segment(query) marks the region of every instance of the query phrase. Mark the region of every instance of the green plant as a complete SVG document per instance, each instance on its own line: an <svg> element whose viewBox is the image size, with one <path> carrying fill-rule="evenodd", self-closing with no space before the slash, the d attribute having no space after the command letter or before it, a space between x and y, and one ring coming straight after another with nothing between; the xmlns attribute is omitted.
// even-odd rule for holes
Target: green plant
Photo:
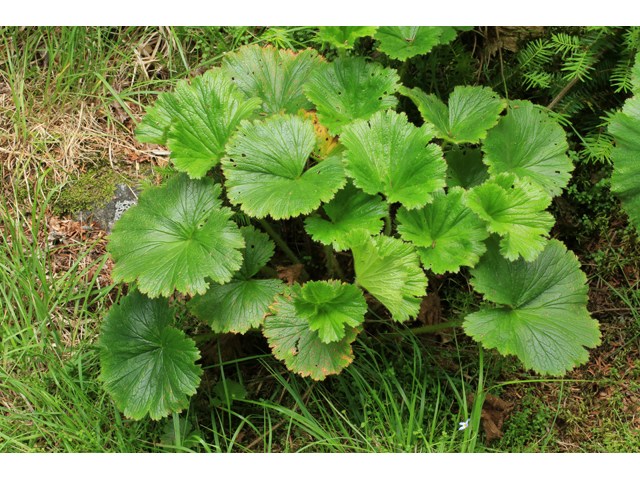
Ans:
<svg viewBox="0 0 640 480"><path fill-rule="evenodd" d="M614 169L611 180L612 190L617 197L622 200L623 206L635 228L640 229L640 199L637 175L639 166L637 161L640 151L640 54L638 54L633 70L632 79L632 92L634 96L627 100L622 110L615 115L609 129L615 140L616 144L612 151L612 158L614 165Z"/></svg>
<svg viewBox="0 0 640 480"><path fill-rule="evenodd" d="M189 308L215 332L244 332L261 326L274 354L295 372L319 381L342 370L353 361L352 342L363 329L367 307L363 289L388 310L392 319L401 323L417 316L428 283L423 266L435 272L454 272L470 266L475 289L496 305L467 316L465 331L487 347L520 357L526 368L559 376L588 358L585 348L599 344L599 326L587 313L586 279L574 255L559 241L546 239L554 222L545 209L567 184L573 166L566 154L568 146L562 129L544 110L526 101L506 101L486 87L455 87L447 105L435 95L402 86L396 70L343 54L329 63L310 49L296 53L253 45L226 56L221 67L177 86L175 93L161 95L137 129L138 140L169 145L174 166L180 172L161 186L147 189L115 225L108 249L115 259L114 281L134 282L131 293L107 313L101 337L102 380L120 408L133 419L164 417L183 408L199 383L198 348L171 321L172 312L167 299L177 291L191 297ZM324 247L327 271L299 276L304 284L285 285L267 265L277 247L296 265L302 262L267 217L287 221L305 216L305 231ZM425 121L421 128L411 124L404 113L396 113L396 91L414 101ZM415 33L403 55L429 50L435 39ZM241 229L230 219L238 208L261 226L273 239L249 226ZM350 250L355 278L343 270L333 250ZM398 44L386 49L401 58ZM476 430L481 402L474 405Z"/></svg>

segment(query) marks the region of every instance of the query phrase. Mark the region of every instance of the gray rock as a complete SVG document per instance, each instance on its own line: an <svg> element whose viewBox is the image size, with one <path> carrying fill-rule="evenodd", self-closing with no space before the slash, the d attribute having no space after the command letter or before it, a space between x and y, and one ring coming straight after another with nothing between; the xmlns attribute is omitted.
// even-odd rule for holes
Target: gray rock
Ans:
<svg viewBox="0 0 640 480"><path fill-rule="evenodd" d="M88 224L92 221L96 221L100 226L100 228L108 234L112 234L112 229L116 221L131 207L137 204L137 200L140 190L129 186L125 184L116 184L112 199L103 206L96 206L90 209L83 210L76 214L76 219Z"/></svg>

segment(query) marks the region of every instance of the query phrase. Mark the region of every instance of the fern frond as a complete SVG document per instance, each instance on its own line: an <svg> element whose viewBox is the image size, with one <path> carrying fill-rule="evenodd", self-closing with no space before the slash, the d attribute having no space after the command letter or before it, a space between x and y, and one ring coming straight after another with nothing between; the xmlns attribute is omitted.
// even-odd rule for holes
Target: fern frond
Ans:
<svg viewBox="0 0 640 480"><path fill-rule="evenodd" d="M563 77L565 80L570 81L577 77L579 81L587 78L591 78L588 73L594 69L593 64L595 59L593 53L588 50L583 51L578 51L571 55L571 57L567 60L561 70L567 72Z"/></svg>
<svg viewBox="0 0 640 480"><path fill-rule="evenodd" d="M611 155L614 139L608 132L602 130L597 132L592 132L586 135L582 144L584 148L579 154L580 158L586 162L595 163L604 163L611 164Z"/></svg>
<svg viewBox="0 0 640 480"><path fill-rule="evenodd" d="M548 88L551 84L553 77L550 73L543 71L537 70L539 71L532 71L523 73L523 85L526 89L541 88Z"/></svg>
<svg viewBox="0 0 640 480"><path fill-rule="evenodd" d="M631 74L631 68L633 64L633 57L628 57L620 60L613 70L611 77L611 85L615 88L614 92L617 93L622 92L626 93L632 91Z"/></svg>
<svg viewBox="0 0 640 480"><path fill-rule="evenodd" d="M538 39L531 42L523 49L518 54L518 61L521 69L534 68L540 68L552 59L553 51L549 48L550 43L548 40Z"/></svg>
<svg viewBox="0 0 640 480"><path fill-rule="evenodd" d="M552 34L552 39L551 44L555 49L555 53L561 55L563 59L568 55L572 54L579 51L582 46L579 37L569 35L565 33L559 33L557 34Z"/></svg>

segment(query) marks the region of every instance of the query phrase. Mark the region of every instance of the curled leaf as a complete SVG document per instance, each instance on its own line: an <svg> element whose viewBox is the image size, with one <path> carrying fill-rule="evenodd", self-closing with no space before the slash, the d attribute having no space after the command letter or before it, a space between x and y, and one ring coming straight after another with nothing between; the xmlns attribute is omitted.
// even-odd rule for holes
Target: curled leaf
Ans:
<svg viewBox="0 0 640 480"><path fill-rule="evenodd" d="M374 37L380 41L379 49L393 59L398 59L403 61L411 57L428 53L432 48L440 43L440 38L443 32L442 27L426 26L381 26Z"/></svg>
<svg viewBox="0 0 640 480"><path fill-rule="evenodd" d="M529 101L511 101L508 110L508 114L502 117L496 126L490 130L481 148L485 153L484 161L489 167L491 177L503 172L513 172L520 178L528 177L544 189L551 196L559 195L571 177L570 173L574 167L567 155L568 146L564 129L546 113Z"/></svg>
<svg viewBox="0 0 640 480"><path fill-rule="evenodd" d="M401 94L409 97L416 105L425 121L436 126L436 136L455 143L477 143L487 135L487 131L497 123L500 114L507 104L488 87L472 86L456 86L449 98L448 107L435 95L425 93L417 87L412 89L401 86L399 90Z"/></svg>
<svg viewBox="0 0 640 480"><path fill-rule="evenodd" d="M339 341L346 336L345 326L358 327L364 320L364 315L367 310L367 305L362 292L357 286L349 284L343 284L338 281L331 281L327 282L317 281L315 282L307 282L302 288L299 295L293 299L296 312L299 316L308 320L310 329L318 332L321 342L328 343Z"/></svg>
<svg viewBox="0 0 640 480"><path fill-rule="evenodd" d="M267 317L264 324L264 334L267 339L275 357L285 362L287 368L303 376L309 376L315 380L324 380L327 375L339 373L354 360L351 344L362 327L346 327L344 337L339 341L328 343L322 342L317 331L312 331L306 318L302 318L297 314L293 302L296 296L301 295L300 286L294 286L280 296L272 308L276 315Z"/></svg>
<svg viewBox="0 0 640 480"><path fill-rule="evenodd" d="M510 260L515 260L521 255L527 261L533 261L544 248L547 241L545 237L555 222L553 216L544 210L549 206L551 199L542 188L526 179L517 179L514 173L503 173L466 192L466 205L487 222L487 228L489 232L498 234L503 237L500 243L501 247L501 253Z"/></svg>
<svg viewBox="0 0 640 480"><path fill-rule="evenodd" d="M367 230L359 229L351 232L346 238L347 244L353 253L356 278L356 283L365 289L383 303L393 315L394 320L402 322L408 320L411 316L416 317L419 311L421 297L425 295L427 280L420 266L418 257L412 244L394 238L383 236L372 237Z"/></svg>
<svg viewBox="0 0 640 480"><path fill-rule="evenodd" d="M311 216L305 219L305 228L314 240L326 245L332 245L335 250L339 251L348 249L344 239L346 235L354 229L363 228L374 234L379 233L383 226L383 218L388 212L388 204L378 195L370 195L358 189L349 181L344 189L340 190L330 202L324 205L323 209L329 219L328 221L318 216Z"/></svg>

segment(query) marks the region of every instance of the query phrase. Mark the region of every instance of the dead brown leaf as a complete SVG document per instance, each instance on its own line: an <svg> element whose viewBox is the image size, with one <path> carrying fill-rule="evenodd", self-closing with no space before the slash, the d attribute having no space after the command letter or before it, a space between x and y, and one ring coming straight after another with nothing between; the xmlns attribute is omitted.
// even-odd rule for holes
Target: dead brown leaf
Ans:
<svg viewBox="0 0 640 480"><path fill-rule="evenodd" d="M494 395L487 394L482 408L481 419L481 423L485 433L487 445L496 439L502 438L503 434L501 430L505 419L513 408L513 404L505 401ZM474 395L470 394L468 398L469 405L473 403Z"/></svg>
<svg viewBox="0 0 640 480"><path fill-rule="evenodd" d="M290 286L297 282L302 273L304 269L304 264L297 264L286 267L280 266L276 266L278 273L278 278L284 281Z"/></svg>
<svg viewBox="0 0 640 480"><path fill-rule="evenodd" d="M417 319L424 325L427 326L436 325L441 323L441 308L440 299L436 290L423 297Z"/></svg>

